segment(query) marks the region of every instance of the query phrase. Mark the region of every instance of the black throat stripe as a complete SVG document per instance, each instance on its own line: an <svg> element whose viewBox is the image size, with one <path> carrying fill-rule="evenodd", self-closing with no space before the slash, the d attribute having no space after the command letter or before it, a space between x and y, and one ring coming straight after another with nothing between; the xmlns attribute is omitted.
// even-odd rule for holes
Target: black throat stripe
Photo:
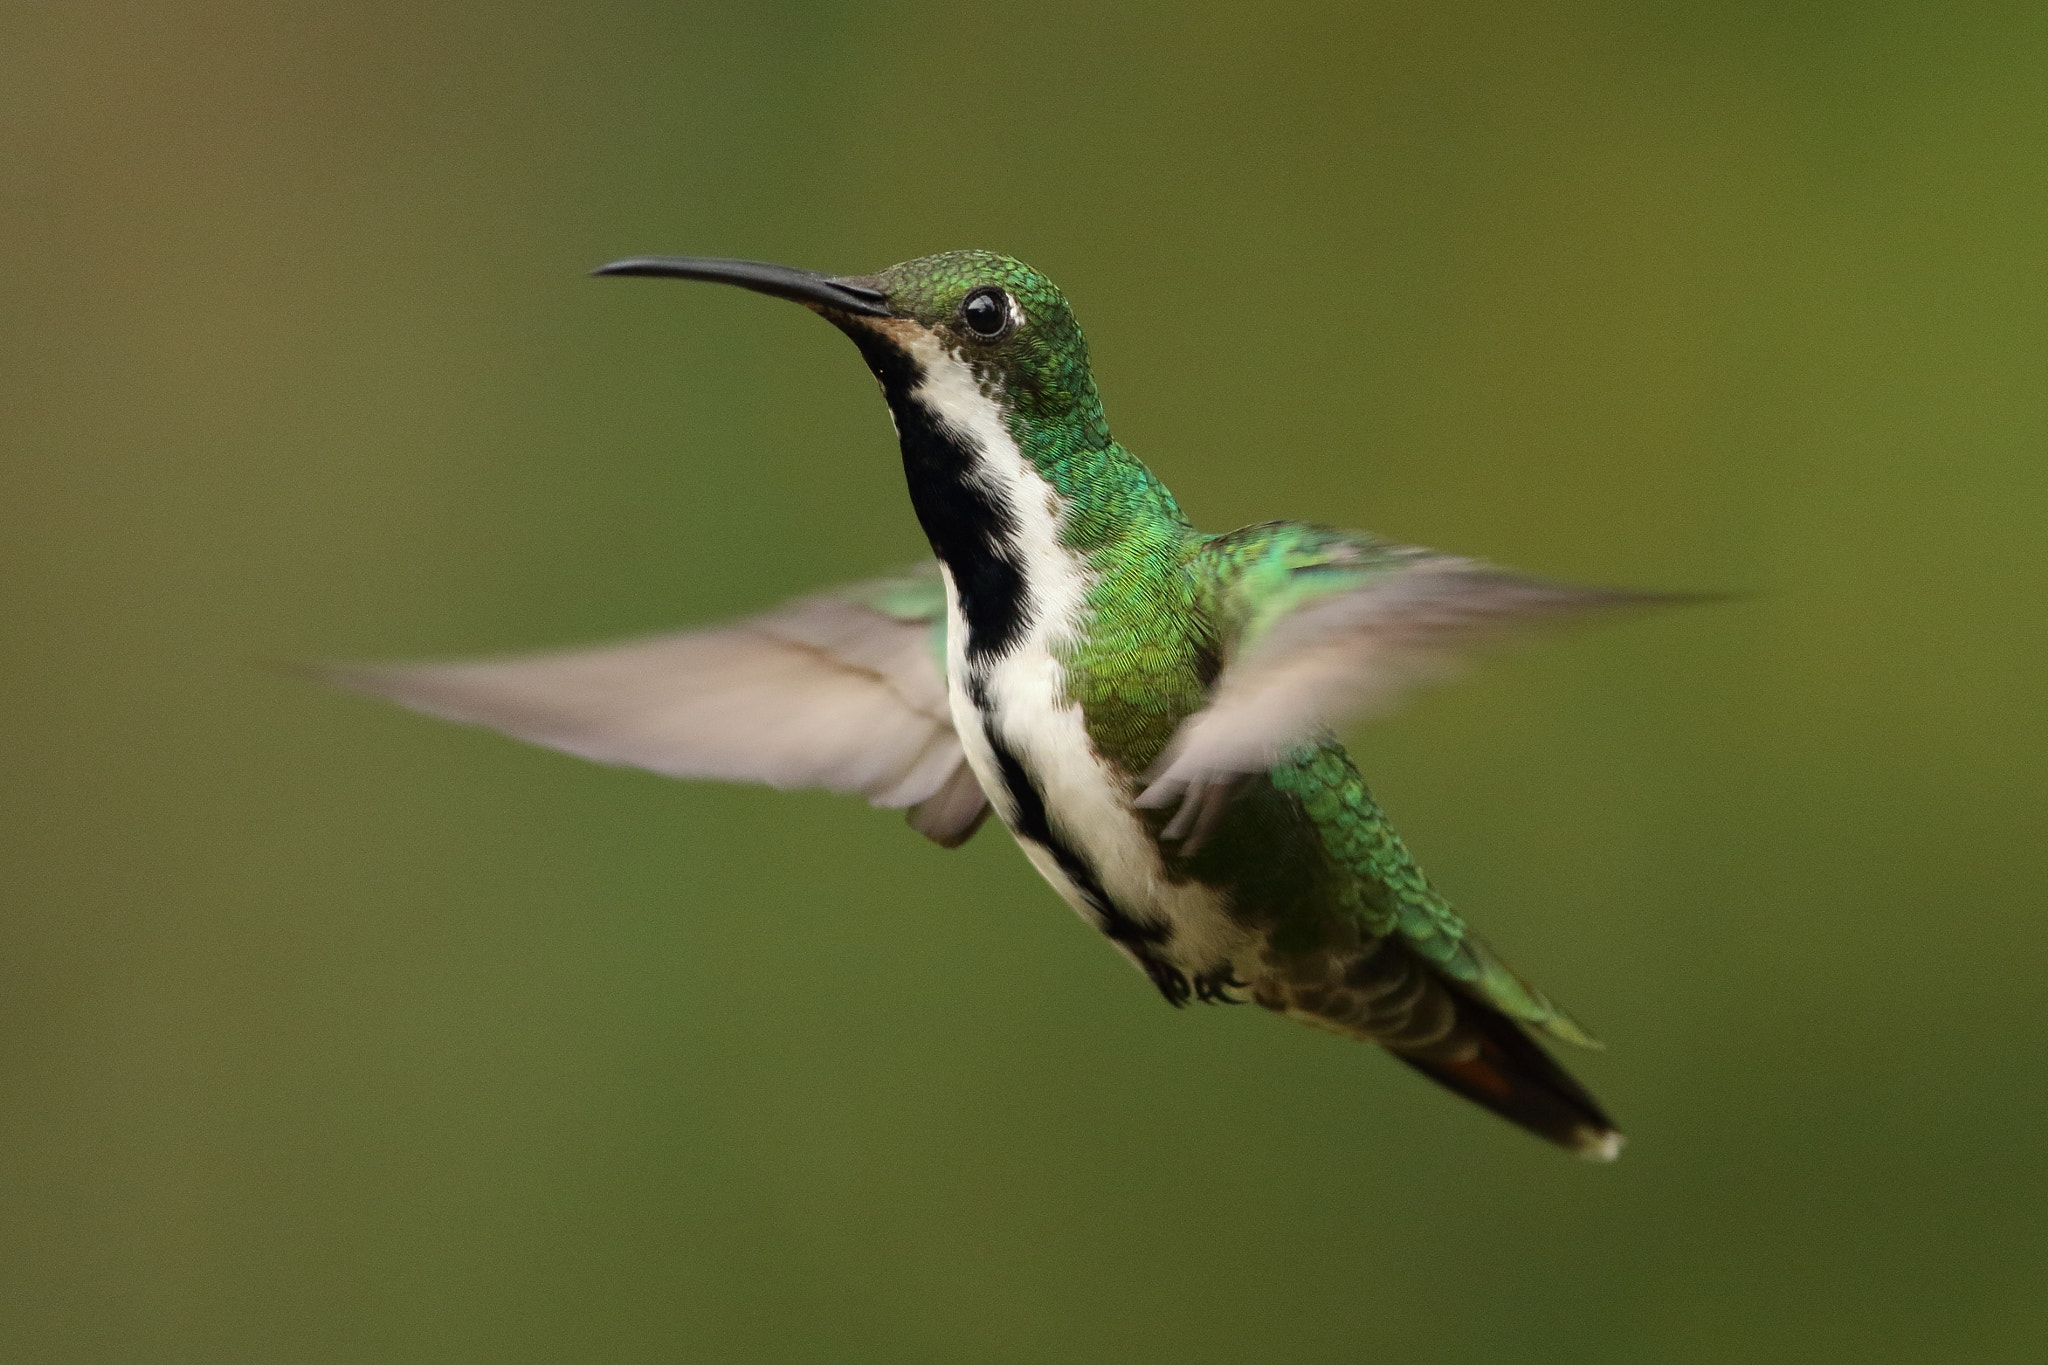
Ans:
<svg viewBox="0 0 2048 1365"><path fill-rule="evenodd" d="M1031 609L1024 570L1015 547L1017 518L1000 495L972 476L980 451L912 395L924 376L916 361L875 330L855 321L845 327L882 387L895 419L911 503L935 555L948 567L968 629L966 653L972 660L996 659L1015 646L1029 626Z"/></svg>
<svg viewBox="0 0 2048 1365"><path fill-rule="evenodd" d="M1016 543L1019 528L1014 511L1000 495L973 476L980 450L913 396L924 376L919 364L875 329L853 320L843 325L880 383L895 419L912 506L934 551L951 575L968 632L964 649L970 664L988 664L1015 648L1030 626L1032 607L1026 574ZM1086 903L1100 930L1134 957L1169 1004L1183 1006L1194 992L1186 974L1161 955L1170 929L1132 918L1109 896L1090 862L1052 827L1044 799L1023 762L997 731L982 670L970 669L969 690L1014 813L1014 834L1044 847Z"/></svg>

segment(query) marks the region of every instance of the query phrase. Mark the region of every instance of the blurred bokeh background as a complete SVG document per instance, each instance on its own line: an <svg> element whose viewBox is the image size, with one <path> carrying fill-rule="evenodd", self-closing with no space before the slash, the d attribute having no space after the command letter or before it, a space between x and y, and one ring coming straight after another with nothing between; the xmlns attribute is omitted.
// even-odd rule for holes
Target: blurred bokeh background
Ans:
<svg viewBox="0 0 2048 1365"><path fill-rule="evenodd" d="M0 1354L15 1362L1412 1362L2039 1361L2048 1350L2044 840L2048 479L2048 9L2025 3L924 4L16 3L0 12L0 510L7 844L0 957ZM299 684L261 660L441 655L562 643L721 617L921 556L884 413L850 347L803 311L732 290L583 277L601 260L648 251L743 255L847 272L967 244L1013 251L1063 283L1089 329L1113 423L1206 527L1306 516L1582 580L1752 592L1748 600L1573 636L1495 665L1358 737L1359 758L1432 874L1496 943L1610 1040L1579 1068L1635 1136L1617 1167L1579 1164L1450 1099L1374 1053L1246 1010L1173 1011L1044 889L999 831L948 855L858 803L605 771Z"/></svg>

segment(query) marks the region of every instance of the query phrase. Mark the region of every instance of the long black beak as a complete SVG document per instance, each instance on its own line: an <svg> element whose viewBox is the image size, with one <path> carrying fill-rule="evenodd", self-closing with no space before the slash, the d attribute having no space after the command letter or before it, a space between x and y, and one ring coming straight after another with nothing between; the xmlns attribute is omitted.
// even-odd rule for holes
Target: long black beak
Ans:
<svg viewBox="0 0 2048 1365"><path fill-rule="evenodd" d="M772 296L863 316L888 317L887 296L881 291L859 283L781 265L735 259L645 256L623 259L598 267L591 274L674 278L727 283Z"/></svg>

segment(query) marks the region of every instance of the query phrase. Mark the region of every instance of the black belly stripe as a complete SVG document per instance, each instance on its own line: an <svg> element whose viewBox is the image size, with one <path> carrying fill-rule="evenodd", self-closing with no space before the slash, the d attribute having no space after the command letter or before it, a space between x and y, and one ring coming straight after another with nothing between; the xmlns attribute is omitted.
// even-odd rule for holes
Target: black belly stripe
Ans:
<svg viewBox="0 0 2048 1365"><path fill-rule="evenodd" d="M1000 494L972 476L982 452L912 396L924 374L914 360L873 329L856 322L846 328L881 385L894 417L912 506L936 556L949 568L969 630L966 651L971 659L995 659L1014 647L1029 627L1031 612L1023 565L1014 545L1019 531L1014 511Z"/></svg>
<svg viewBox="0 0 2048 1365"><path fill-rule="evenodd" d="M1177 1007L1185 1004L1193 991L1186 975L1158 952L1172 938L1169 926L1139 921L1125 912L1104 889L1094 869L1085 858L1052 828L1042 794L1018 756L999 735L983 703L981 689L977 684L975 700L983 716L983 730L995 758L1002 782L1014 809L1014 833L1044 847L1087 904L1100 930L1136 958L1167 1002Z"/></svg>

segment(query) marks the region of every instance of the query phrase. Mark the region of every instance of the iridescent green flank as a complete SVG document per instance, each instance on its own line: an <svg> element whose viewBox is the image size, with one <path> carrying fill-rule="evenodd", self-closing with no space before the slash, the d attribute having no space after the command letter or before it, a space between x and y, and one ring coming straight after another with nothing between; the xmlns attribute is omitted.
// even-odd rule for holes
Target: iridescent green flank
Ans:
<svg viewBox="0 0 2048 1365"><path fill-rule="evenodd" d="M1333 867L1349 874L1335 879L1336 898L1345 918L1371 937L1393 933L1424 958L1509 1015L1579 1046L1598 1047L1598 1041L1568 1014L1511 970L1462 920L1429 883L1339 744L1330 743L1274 769L1269 777L1276 790L1301 802Z"/></svg>

